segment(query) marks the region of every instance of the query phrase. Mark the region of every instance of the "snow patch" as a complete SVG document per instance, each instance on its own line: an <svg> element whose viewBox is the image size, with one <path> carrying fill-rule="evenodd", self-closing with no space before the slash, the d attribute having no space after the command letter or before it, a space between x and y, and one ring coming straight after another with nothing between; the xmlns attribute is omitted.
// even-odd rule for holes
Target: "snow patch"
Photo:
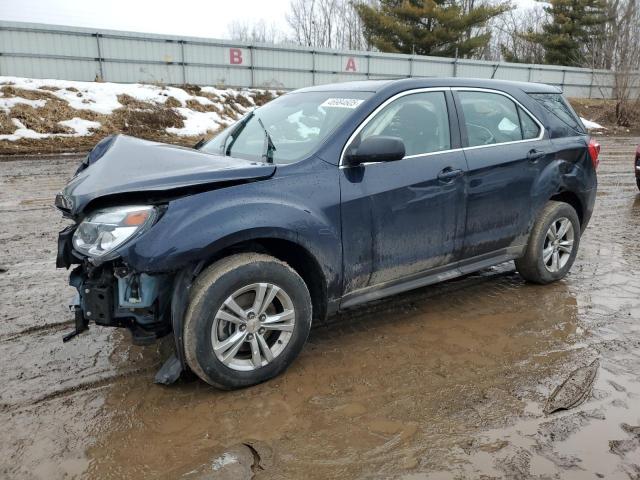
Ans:
<svg viewBox="0 0 640 480"><path fill-rule="evenodd" d="M33 130L26 128L19 120L14 118L12 121L17 128L12 134L6 134L0 135L0 140L17 141L21 139L38 139L47 138L52 135L39 133Z"/></svg>
<svg viewBox="0 0 640 480"><path fill-rule="evenodd" d="M208 131L217 129L221 124L225 126L232 122L230 119L222 119L218 113L214 112L199 112L191 110L187 108L175 108L184 118L184 127L180 128L171 127L166 129L167 132L181 136L194 136L204 134Z"/></svg>
<svg viewBox="0 0 640 480"><path fill-rule="evenodd" d="M0 96L0 109L8 111L16 105L19 104L25 104L35 108L45 107L46 101L44 100L31 100L19 97L9 97L5 98Z"/></svg>
<svg viewBox="0 0 640 480"><path fill-rule="evenodd" d="M74 117L73 119L58 122L59 124L70 128L75 131L75 136L84 136L89 135L91 130L98 130L101 126L100 122L90 121L85 119Z"/></svg>
<svg viewBox="0 0 640 480"><path fill-rule="evenodd" d="M581 117L580 118L585 128L589 130L601 129L605 129L606 128L597 123L586 119Z"/></svg>
<svg viewBox="0 0 640 480"><path fill-rule="evenodd" d="M170 97L176 100L172 104L174 110L184 117L184 128L168 127L166 133L182 136L197 136L226 127L256 104L253 96L257 94L264 95L267 90L257 89L250 90L224 89L204 86L197 92L176 87L145 84L125 84L106 82L89 82L0 76L0 87L6 86L53 96L67 103L69 107L78 110L87 110L103 115L111 115L115 110L128 107L122 104L117 98L122 95L127 95L133 99L153 105L164 105ZM9 135L1 135L0 139L13 141L23 138L39 138L92 135L93 131L102 129L101 123L85 120L78 116L69 120L62 117L58 123L72 129L75 133L63 134L43 134L21 127ZM45 107L47 99L30 100L18 97L5 97L0 91L0 111L8 112L17 104L26 104L36 108ZM207 107L216 106L213 112L199 112L187 107L187 102L194 102ZM239 103L236 99L246 100Z"/></svg>
<svg viewBox="0 0 640 480"><path fill-rule="evenodd" d="M224 453L222 456L216 459L212 463L212 470L217 471L229 464L238 463L238 459L235 455L228 453Z"/></svg>

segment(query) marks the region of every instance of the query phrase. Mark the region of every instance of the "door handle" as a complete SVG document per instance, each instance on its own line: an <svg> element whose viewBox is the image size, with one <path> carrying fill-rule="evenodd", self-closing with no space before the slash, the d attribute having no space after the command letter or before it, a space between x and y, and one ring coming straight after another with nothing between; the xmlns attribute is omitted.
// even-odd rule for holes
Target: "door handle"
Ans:
<svg viewBox="0 0 640 480"><path fill-rule="evenodd" d="M451 182L456 178L464 174L464 171L461 169L454 169L451 167L447 167L440 171L437 177L439 181L446 182Z"/></svg>
<svg viewBox="0 0 640 480"><path fill-rule="evenodd" d="M545 152L534 149L533 149L528 152L527 157L529 161L534 162L541 158L545 156L546 154Z"/></svg>
<svg viewBox="0 0 640 480"><path fill-rule="evenodd" d="M447 167L439 172L438 176L438 180L447 182L451 181L460 176L464 173L462 169L454 169L451 167Z"/></svg>

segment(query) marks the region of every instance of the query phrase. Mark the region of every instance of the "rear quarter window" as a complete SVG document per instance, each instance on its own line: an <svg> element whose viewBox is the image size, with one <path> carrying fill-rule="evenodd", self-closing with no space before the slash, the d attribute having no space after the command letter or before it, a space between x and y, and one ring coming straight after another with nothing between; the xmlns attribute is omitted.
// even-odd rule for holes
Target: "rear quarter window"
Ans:
<svg viewBox="0 0 640 480"><path fill-rule="evenodd" d="M535 100L554 116L571 129L571 131L577 134L585 134L586 130L580 119L565 99L562 94L556 93L529 93L528 95Z"/></svg>

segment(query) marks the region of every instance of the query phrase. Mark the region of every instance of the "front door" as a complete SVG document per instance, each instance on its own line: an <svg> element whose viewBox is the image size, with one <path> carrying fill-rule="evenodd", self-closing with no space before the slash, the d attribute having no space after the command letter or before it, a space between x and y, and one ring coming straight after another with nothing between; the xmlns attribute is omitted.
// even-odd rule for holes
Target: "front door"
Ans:
<svg viewBox="0 0 640 480"><path fill-rule="evenodd" d="M378 285L432 269L455 261L460 253L464 236L465 208L465 175L467 168L463 153L452 139L445 91L423 91L403 95L389 103L366 123L347 150L369 136L392 136L401 138L405 145L406 156L400 161L363 164L355 167L342 167L340 175L345 294L369 286Z"/></svg>

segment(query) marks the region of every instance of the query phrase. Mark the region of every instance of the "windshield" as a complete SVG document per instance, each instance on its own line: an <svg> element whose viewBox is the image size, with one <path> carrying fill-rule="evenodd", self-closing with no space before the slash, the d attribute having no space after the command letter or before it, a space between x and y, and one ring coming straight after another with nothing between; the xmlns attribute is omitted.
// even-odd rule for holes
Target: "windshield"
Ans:
<svg viewBox="0 0 640 480"><path fill-rule="evenodd" d="M287 164L296 162L305 158L315 151L320 145L363 101L371 96L371 92L333 91L335 92L303 92L284 95L249 113L201 147L201 151L253 160L272 162L278 164Z"/></svg>

